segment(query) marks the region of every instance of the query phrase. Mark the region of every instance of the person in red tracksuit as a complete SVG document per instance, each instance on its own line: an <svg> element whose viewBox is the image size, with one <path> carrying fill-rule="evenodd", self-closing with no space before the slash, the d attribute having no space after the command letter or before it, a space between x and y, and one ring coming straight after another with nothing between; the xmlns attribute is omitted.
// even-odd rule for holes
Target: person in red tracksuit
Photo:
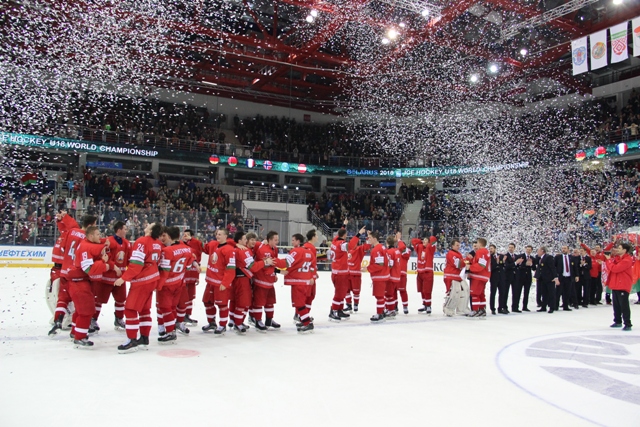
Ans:
<svg viewBox="0 0 640 427"><path fill-rule="evenodd" d="M95 312L92 322L92 327L99 330L97 320L101 311L102 305L107 303L111 294L114 298L115 313L114 326L116 330L125 330L124 312L124 308L126 300L126 287L122 286L118 287L113 286L115 282L122 274L122 272L126 270L131 253L131 244L125 237L128 230L124 222L118 221L113 226L114 234L107 239L107 252L109 259L117 268L111 269L104 274L101 282L93 282L92 284L94 293L96 298L95 305Z"/></svg>
<svg viewBox="0 0 640 427"><path fill-rule="evenodd" d="M275 269L286 269L286 263L283 259L279 259L277 246L279 242L279 236L277 232L273 231L269 231L267 235L266 244L257 243L254 249L255 257L256 261L263 261L270 257L274 263L256 272L253 281L253 296L249 322L254 325L259 332L266 332L268 328L279 330L281 325L273 320L276 297L274 285L277 280ZM264 323L262 321L262 313L264 307L266 319Z"/></svg>
<svg viewBox="0 0 640 427"><path fill-rule="evenodd" d="M379 234L377 231L369 232L367 243L372 246L369 265L367 269L371 276L373 284L373 295L376 299L376 314L369 319L375 323L382 322L385 318L384 314L385 304L385 294L387 283L390 279L389 266L386 250L383 245L379 242Z"/></svg>
<svg viewBox="0 0 640 427"><path fill-rule="evenodd" d="M344 300L347 294L349 286L348 248L346 240L347 231L345 228L341 228L333 240L330 248L329 255L331 262L331 268L332 272L331 277L334 287L334 294L329 315L329 320L336 322L349 319L351 316L343 311L344 305ZM349 221L345 220L345 226Z"/></svg>
<svg viewBox="0 0 640 427"><path fill-rule="evenodd" d="M614 252L614 257L607 259L606 264L608 274L606 286L612 290L613 302L614 322L610 327L615 328L622 327L622 322L624 321L623 331L632 331L630 307L629 302L629 294L634 283L633 278L633 265L634 267L633 249L631 245L627 243L622 243L617 245Z"/></svg>
<svg viewBox="0 0 640 427"><path fill-rule="evenodd" d="M73 319L74 326L73 331L75 348L90 348L94 345L87 338L93 313L95 309L94 302L95 298L90 284L90 280L100 280L102 274L110 269L109 259L104 244L100 243L100 233L98 228L90 225L86 230L86 237L75 248L75 254L73 266L69 268L66 279L70 282L69 289L75 308Z"/></svg>
<svg viewBox="0 0 640 427"><path fill-rule="evenodd" d="M189 326L197 326L198 322L197 320L191 318L193 306L193 302L196 296L196 287L199 283L200 273L202 272L191 269L185 273L185 281L186 285L183 291L178 309L179 312L184 312L184 323ZM201 265L202 255L204 251L204 243L195 237L194 231L188 229L183 232L183 242L190 247L197 263Z"/></svg>
<svg viewBox="0 0 640 427"><path fill-rule="evenodd" d="M593 305L602 305L601 299L603 290L602 277L602 269L601 264L606 262L607 259L604 253L610 251L613 247L615 243L608 243L603 252L601 244L596 244L592 250L577 237L577 241L584 250L591 256L592 264L590 272L591 280L589 285L590 289L589 288L590 304ZM607 304L611 304L610 296L607 294L606 298Z"/></svg>
<svg viewBox="0 0 640 427"><path fill-rule="evenodd" d="M229 231L225 228L221 228L216 231L216 240L217 246L214 251L209 250L209 260L205 278L207 285L203 298L209 324L203 328L204 333L213 330L215 335L220 336L224 335L229 318L229 298L232 284L236 274L236 246L234 241L229 238ZM219 325L215 326L215 306L217 306L220 316L220 321ZM210 320L213 313L213 322Z"/></svg>
<svg viewBox="0 0 640 427"><path fill-rule="evenodd" d="M471 301L473 313L469 317L486 317L486 305L485 290L486 284L490 278L491 274L491 261L489 252L486 248L487 242L485 238L477 238L477 248L469 267L470 291Z"/></svg>
<svg viewBox="0 0 640 427"><path fill-rule="evenodd" d="M311 269L313 273L312 284L308 289L308 293L305 305L309 311L311 310L313 301L314 301L316 294L316 283L319 277L318 273L317 260L317 251L316 247L318 240L318 236L316 230L309 230L306 235L307 241L303 246L308 249L312 256L312 262ZM297 314L294 316L294 320L297 324L300 321ZM314 320L310 317L311 322Z"/></svg>
<svg viewBox="0 0 640 427"><path fill-rule="evenodd" d="M349 311L358 311L361 290L362 270L362 262L366 251L370 250L371 246L368 242L361 245L357 245L359 241L359 237L367 231L364 227L359 231L359 235L352 238L349 243L348 263L349 271L349 291L346 297L347 307L345 308ZM351 306L351 299L353 295L353 306Z"/></svg>
<svg viewBox="0 0 640 427"><path fill-rule="evenodd" d="M244 323L246 314L251 304L252 297L251 280L254 276L256 272L274 264L271 257L256 262L252 249L255 246L256 238L255 234L250 233L251 241L247 240L247 235L240 231L235 233L234 238L236 245L236 268L235 277L231 290L231 294L234 308L231 314L234 331L239 334L245 334L248 328Z"/></svg>
<svg viewBox="0 0 640 427"><path fill-rule="evenodd" d="M293 247L285 257L287 268L284 277L284 284L291 287L291 295L292 303L300 320L296 325L298 333L308 333L313 331L314 327L306 304L310 286L314 282L313 259L312 252L303 246L304 238L301 234L293 234L291 242Z"/></svg>
<svg viewBox="0 0 640 427"><path fill-rule="evenodd" d="M182 292L185 285L184 280L186 271L193 268L199 271L200 267L195 258L190 247L180 241L180 230L177 226L166 227L161 237L161 241L164 245L159 264L160 276L156 290L156 299L159 313L161 313L164 332L158 339L158 343L165 344L174 342L177 338L176 333L177 306L179 303ZM190 331L181 324L181 333L187 335Z"/></svg>
<svg viewBox="0 0 640 427"><path fill-rule="evenodd" d="M422 240L415 238L410 241L417 254L417 288L422 297L423 307L417 311L422 314L431 314L432 294L434 280L433 267L433 261L435 252L437 245L437 240L435 236L431 236Z"/></svg>
<svg viewBox="0 0 640 427"><path fill-rule="evenodd" d="M397 288L399 294L402 302L404 315L409 313L408 306L408 295L406 287L407 283L407 276L408 262L411 255L411 251L402 240L402 235L401 231L396 233L397 248L401 252L400 265L401 278Z"/></svg>
<svg viewBox="0 0 640 427"><path fill-rule="evenodd" d="M465 266L464 257L459 251L461 244L457 239L453 239L450 244L450 248L446 256L444 274L444 281L446 288L446 293L449 294L452 282L462 280L460 275Z"/></svg>
<svg viewBox="0 0 640 427"><path fill-rule="evenodd" d="M118 347L119 353L127 353L138 349L147 350L149 343L149 337L152 325L151 308L153 293L156 289L160 274L158 268L163 246L159 239L163 231L163 226L158 223L149 223L145 229L145 235L136 240L132 246L132 252L127 270L115 281L114 286L121 286L126 282L130 282L130 290L125 305L126 329L127 341Z"/></svg>
<svg viewBox="0 0 640 427"><path fill-rule="evenodd" d="M85 230L90 226L95 226L98 217L88 215L83 217L82 222L82 229L77 228L77 222L65 212L60 212L60 221L64 223L67 234L64 243L64 254L60 272L60 285L58 295L58 300L55 314L54 315L54 323L53 327L48 334L50 336L56 335L58 330L62 328L61 322L67 312L67 308L72 299L68 291L69 281L68 277L69 271L74 267L75 253L78 246L85 238ZM71 336L74 333L73 328L73 321Z"/></svg>
<svg viewBox="0 0 640 427"><path fill-rule="evenodd" d="M401 279L401 252L395 247L396 241L394 236L388 236L386 241L387 245L387 250L386 250L388 261L390 278L387 284L385 295L385 304L386 308L385 315L386 318L395 319L397 314L396 310L397 304L397 288Z"/></svg>

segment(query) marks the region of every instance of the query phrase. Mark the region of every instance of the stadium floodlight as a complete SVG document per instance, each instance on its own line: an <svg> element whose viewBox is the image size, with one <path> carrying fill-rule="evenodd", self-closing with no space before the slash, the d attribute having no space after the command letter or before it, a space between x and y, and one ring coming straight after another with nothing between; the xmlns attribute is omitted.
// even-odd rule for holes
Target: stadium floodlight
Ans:
<svg viewBox="0 0 640 427"><path fill-rule="evenodd" d="M528 50L527 49L523 47L519 52L521 56L525 57L528 53Z"/></svg>
<svg viewBox="0 0 640 427"><path fill-rule="evenodd" d="M309 15L306 17L306 21L309 23L313 23L314 21L314 17L310 15Z"/></svg>
<svg viewBox="0 0 640 427"><path fill-rule="evenodd" d="M613 4L616 5L621 5L623 2L623 0L613 0Z"/></svg>
<svg viewBox="0 0 640 427"><path fill-rule="evenodd" d="M384 39L383 37L381 41L382 43L382 44L386 45L390 43L390 40L388 38L384 37Z"/></svg>
<svg viewBox="0 0 640 427"><path fill-rule="evenodd" d="M399 35L398 31L394 28L390 28L387 32L387 38L391 40L395 40L398 36Z"/></svg>
<svg viewBox="0 0 640 427"><path fill-rule="evenodd" d="M498 66L495 64L491 64L489 67L489 71L494 74L498 72Z"/></svg>
<svg viewBox="0 0 640 427"><path fill-rule="evenodd" d="M422 10L421 14L423 17L427 17L430 13L429 9L425 9L423 10Z"/></svg>
<svg viewBox="0 0 640 427"><path fill-rule="evenodd" d="M310 15L311 16L314 18L316 18L318 15L318 11L314 9L315 10L311 10Z"/></svg>
<svg viewBox="0 0 640 427"><path fill-rule="evenodd" d="M470 77L471 84L472 83L476 83L479 79L478 75L476 74L472 74Z"/></svg>

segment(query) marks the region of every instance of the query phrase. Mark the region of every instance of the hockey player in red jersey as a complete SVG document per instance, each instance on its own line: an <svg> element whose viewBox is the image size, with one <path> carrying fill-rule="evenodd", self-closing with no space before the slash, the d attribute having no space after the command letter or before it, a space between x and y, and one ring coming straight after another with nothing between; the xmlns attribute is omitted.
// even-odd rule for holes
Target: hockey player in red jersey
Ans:
<svg viewBox="0 0 640 427"><path fill-rule="evenodd" d="M285 257L287 271L285 272L284 281L285 285L291 286L291 295L292 303L300 320L297 326L298 333L308 333L313 331L314 327L306 304L310 286L314 283L313 258L311 251L303 246L304 238L301 234L293 234L291 242L293 247Z"/></svg>
<svg viewBox="0 0 640 427"><path fill-rule="evenodd" d="M319 277L318 273L317 260L317 251L316 247L318 240L318 236L316 230L309 230L306 235L307 241L303 246L308 249L312 256L312 260L311 269L313 273L313 284L309 287L305 307L310 311L314 300L316 295L316 291L317 281ZM298 324L300 320L298 314L296 313L293 320ZM313 318L311 316L309 321L313 322Z"/></svg>
<svg viewBox="0 0 640 427"><path fill-rule="evenodd" d="M251 280L257 272L273 264L273 258L267 258L262 260L256 261L252 250L255 245L257 236L253 233L246 234L240 231L235 233L234 240L236 243L236 275L231 288L233 303L233 312L229 313L232 316L234 332L243 335L248 329L244 322L246 314L251 304L252 297Z"/></svg>
<svg viewBox="0 0 640 427"><path fill-rule="evenodd" d="M184 323L189 326L197 326L198 322L197 320L191 318L193 305L196 295L196 286L199 284L200 274L202 272L191 269L185 273L185 280L186 286L184 289L179 306L179 310L185 312ZM183 232L183 242L190 247L197 263L201 265L202 255L204 251L204 246L203 242L196 238L194 232L188 229Z"/></svg>
<svg viewBox="0 0 640 427"><path fill-rule="evenodd" d="M388 236L386 241L387 245L386 251L388 260L390 278L387 283L385 295L385 304L386 308L385 313L385 318L395 319L397 314L396 310L397 302L397 289L401 279L401 252L395 247L396 241L394 236Z"/></svg>
<svg viewBox="0 0 640 427"><path fill-rule="evenodd" d="M332 241L329 253L329 257L331 261L331 277L334 287L334 294L329 315L329 320L336 322L349 319L351 316L343 311L344 305L344 300L348 291L349 285L348 248L348 244L346 240L347 232L346 228L341 228ZM344 224L348 225L348 220L344 220Z"/></svg>
<svg viewBox="0 0 640 427"><path fill-rule="evenodd" d="M373 295L376 299L376 314L369 319L375 323L382 322L385 318L384 314L385 304L385 294L387 283L390 279L388 258L384 247L379 241L379 234L376 230L368 234L368 242L372 247L370 257L370 263L367 268L373 283Z"/></svg>
<svg viewBox="0 0 640 427"><path fill-rule="evenodd" d="M471 317L486 318L486 305L485 290L486 284L490 278L491 274L491 261L489 252L486 248L487 242L485 238L477 238L477 248L469 267L470 289L470 294L472 302L472 312Z"/></svg>
<svg viewBox="0 0 640 427"><path fill-rule="evenodd" d="M401 254L400 263L400 268L401 276L400 281L397 287L397 290L400 295L403 307L403 313L408 315L408 304L407 281L407 276L408 262L410 258L412 251L406 245L402 240L402 233L397 231L396 236L397 245L396 245Z"/></svg>
<svg viewBox="0 0 640 427"><path fill-rule="evenodd" d="M437 240L435 236L431 236L422 240L413 238L411 242L417 254L417 284L418 292L422 294L423 306L417 311L422 314L431 314L432 294L434 280L433 267L433 260L437 244Z"/></svg>
<svg viewBox="0 0 640 427"><path fill-rule="evenodd" d="M147 350L149 343L149 337L152 325L151 306L153 293L156 289L159 278L158 265L163 246L159 239L163 231L163 226L158 223L149 223L145 229L145 236L139 238L133 243L131 256L127 270L115 281L114 286L122 286L126 281L131 284L125 307L127 341L118 347L118 352L125 353L140 349Z"/></svg>
<svg viewBox="0 0 640 427"><path fill-rule="evenodd" d="M349 284L346 296L346 304L345 311L353 312L353 311L357 312L358 310L361 288L361 265L366 251L370 249L370 245L366 243L362 245L358 246L361 237L366 237L366 231L365 227L362 227L356 236L352 237L349 242L348 247L347 263L349 271L349 277L348 275Z"/></svg>
<svg viewBox="0 0 640 427"><path fill-rule="evenodd" d="M216 231L216 245L215 249L211 250L214 245L208 245L209 249L209 259L207 267L206 278L207 286L203 298L209 324L202 328L206 332L213 330L214 334L220 336L225 334L227 325L229 318L229 297L230 291L235 275L236 268L235 247L235 242L228 238L228 229L221 228ZM220 321L219 325L215 325L215 306L217 306L220 316ZM213 313L213 323L211 319Z"/></svg>
<svg viewBox="0 0 640 427"><path fill-rule="evenodd" d="M256 272L253 281L253 296L249 322L254 325L259 332L266 332L268 328L276 329L280 329L280 325L273 320L276 297L274 285L277 280L275 268L283 269L286 268L286 262L278 257L278 251L277 246L279 242L279 236L277 232L273 231L269 231L267 235L267 244L256 245L255 256L256 261L263 261L267 258L273 258L273 265L264 268ZM262 322L262 315L263 307L266 317L265 323Z"/></svg>
<svg viewBox="0 0 640 427"><path fill-rule="evenodd" d="M124 309L126 298L126 286L115 287L114 284L118 277L126 270L131 253L131 244L125 237L128 230L124 222L118 220L113 227L114 234L107 239L107 253L109 257L109 261L113 263L115 268L111 269L104 274L101 282L92 282L92 286L96 300L95 301L95 313L92 320L92 328L99 330L97 320L101 311L102 305L107 303L112 293L114 300L115 312L114 326L116 330L125 330Z"/></svg>
<svg viewBox="0 0 640 427"><path fill-rule="evenodd" d="M86 230L86 239L81 240L75 247L73 265L68 269L66 276L69 283L69 291L74 302L75 310L73 317L74 329L73 327L74 342L75 348L89 348L93 346L93 342L89 341L87 337L93 313L95 309L94 302L94 295L92 291L90 281L100 280L103 273L109 270L113 263L109 263L104 244L100 242L100 233L98 228L90 225Z"/></svg>
<svg viewBox="0 0 640 427"><path fill-rule="evenodd" d="M156 292L158 310L162 315L162 322L165 334L158 338L159 343L165 344L176 342L176 319L177 307L184 287L185 272L193 268L199 271L200 265L196 262L191 248L185 244L179 241L180 231L178 227L172 227L166 227L161 237L161 241L165 246L163 247L159 264L160 276ZM181 332L186 335L190 331L182 325Z"/></svg>
<svg viewBox="0 0 640 427"><path fill-rule="evenodd" d="M95 226L97 219L95 216L87 215L82 218L82 229L77 228L78 223L64 212L61 212L59 221L64 222L67 233L64 243L64 253L63 260L60 272L60 285L56 310L53 327L49 332L50 336L57 334L57 331L62 328L62 321L67 311L68 304L72 301L71 296L68 291L69 281L68 274L74 265L75 253L80 242L85 239L85 230L90 226ZM74 326L72 321L72 328Z"/></svg>
<svg viewBox="0 0 640 427"><path fill-rule="evenodd" d="M465 266L464 257L459 251L460 247L460 243L457 239L451 240L450 249L447 253L446 257L444 273L444 281L446 288L446 294L450 292L452 281L460 281L461 277L460 275Z"/></svg>

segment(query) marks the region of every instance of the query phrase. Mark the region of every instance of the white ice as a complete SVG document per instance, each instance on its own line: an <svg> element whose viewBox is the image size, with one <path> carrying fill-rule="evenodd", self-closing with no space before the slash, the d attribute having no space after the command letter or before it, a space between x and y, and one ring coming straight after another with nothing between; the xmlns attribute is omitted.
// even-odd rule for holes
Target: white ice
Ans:
<svg viewBox="0 0 640 427"><path fill-rule="evenodd" d="M415 284L416 275L409 275L410 314L379 325L369 323L375 308L368 276L364 274L361 310L341 325L327 320L333 290L328 273L323 272L312 311L316 327L315 334L298 335L295 330L289 288L277 283L276 320L283 325L282 330L259 334L253 328L243 337L229 332L223 337L214 337L194 327L189 337L179 336L177 345L159 346L154 326L149 351L120 355L115 348L124 341L124 332L113 331L113 302L104 307L99 322L103 330L93 337L94 350L74 350L66 332L54 340L47 337L51 315L44 301L44 284L48 276L48 269L0 269L0 381L0 426L126 426L133 425L178 426L314 426L459 425L580 426L585 425L637 426L640 421L640 400L613 411L614 399L583 390L567 381L540 374L525 355L518 356L517 345L500 352L510 344L540 336L592 332L613 337L640 337L636 332L626 333L608 328L613 316L610 305L569 312L489 315L486 321L444 317L441 309L444 293L442 276L436 276L433 314L428 317L417 313L420 303ZM615 373L615 378L639 389L637 364L634 373ZM199 294L192 317L203 323L205 317ZM640 306L633 305L632 314L640 326ZM575 414L575 399L585 411ZM533 287L530 308L535 310L535 291ZM630 346L633 357L640 355L636 346ZM564 361L577 367L588 368L578 362ZM546 385L554 387L550 393L543 392Z"/></svg>

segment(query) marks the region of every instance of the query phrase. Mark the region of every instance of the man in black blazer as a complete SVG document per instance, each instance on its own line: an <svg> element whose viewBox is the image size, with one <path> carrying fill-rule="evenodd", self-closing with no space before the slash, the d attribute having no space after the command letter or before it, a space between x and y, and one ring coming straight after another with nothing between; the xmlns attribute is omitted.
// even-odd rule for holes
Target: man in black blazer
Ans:
<svg viewBox="0 0 640 427"><path fill-rule="evenodd" d="M523 300L523 307L522 311L530 311L528 308L529 295L532 282L532 272L535 268L537 261L532 252L534 248L530 245L525 246L525 253L518 256L521 261L518 265L516 272L517 276L516 277L517 286L514 290L512 311L518 312L519 301L521 292L524 291Z"/></svg>
<svg viewBox="0 0 640 427"><path fill-rule="evenodd" d="M503 314L508 314L509 312L507 308L508 302L509 289L512 288L515 293L516 289L516 270L519 264L517 264L518 256L515 252L515 244L511 242L508 246L508 252L503 256L504 272L504 286L505 292L500 292L500 308L499 312Z"/></svg>
<svg viewBox="0 0 640 427"><path fill-rule="evenodd" d="M549 313L553 313L557 309L556 304L556 288L559 284L558 276L556 272L555 264L553 256L547 254L547 248L543 246L539 248L537 252L539 261L535 268L535 277L537 281L536 285L541 291L541 308L536 311L541 312L545 311L549 308Z"/></svg>
<svg viewBox="0 0 640 427"><path fill-rule="evenodd" d="M575 261L569 251L569 247L565 245L561 247L561 253L555 255L555 266L560 287L556 296L556 305L559 310L559 305L560 297L562 297L562 303L563 311L572 311L571 307L570 309L572 289L575 291L574 285L575 275Z"/></svg>
<svg viewBox="0 0 640 427"><path fill-rule="evenodd" d="M496 311L495 303L496 295L499 291L498 302L498 308L501 314L506 314L509 312L503 313L503 308L500 304L501 296L504 291L504 272L503 255L497 253L496 246L492 243L489 248L491 259L490 295L490 305L491 313L495 315Z"/></svg>
<svg viewBox="0 0 640 427"><path fill-rule="evenodd" d="M589 291L591 277L590 272L592 265L591 257L589 256L584 248L581 248L578 264L578 280L576 283L576 290L578 302L584 308L588 308L589 300L590 300Z"/></svg>

